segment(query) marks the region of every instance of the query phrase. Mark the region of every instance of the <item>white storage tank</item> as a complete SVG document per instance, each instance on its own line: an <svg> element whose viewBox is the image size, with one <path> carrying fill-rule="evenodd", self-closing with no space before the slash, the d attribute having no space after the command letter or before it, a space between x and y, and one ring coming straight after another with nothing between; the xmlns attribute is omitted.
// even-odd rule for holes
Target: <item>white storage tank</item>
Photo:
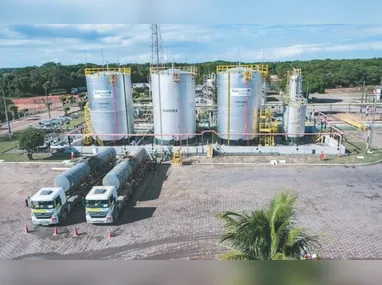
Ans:
<svg viewBox="0 0 382 285"><path fill-rule="evenodd" d="M151 82L153 107L154 130L156 142L166 144L182 141L191 140L195 138L196 128L195 83L194 72L175 68L161 70L156 70L151 72Z"/></svg>
<svg viewBox="0 0 382 285"><path fill-rule="evenodd" d="M261 104L264 105L266 104L268 99L269 87L266 80L264 79L262 82L262 92L263 92L262 96L262 100Z"/></svg>
<svg viewBox="0 0 382 285"><path fill-rule="evenodd" d="M262 94L262 76L260 72L248 68L236 67L217 74L217 108L218 112L217 129L220 138L230 144L242 140L251 140L255 138L254 133L258 133L258 117L261 104ZM245 133L253 133L250 135L245 135Z"/></svg>
<svg viewBox="0 0 382 285"><path fill-rule="evenodd" d="M302 96L302 79L301 75L297 74L293 74L295 75L290 76L289 85L289 97L291 101Z"/></svg>
<svg viewBox="0 0 382 285"><path fill-rule="evenodd" d="M291 102L289 106L287 106L286 111L284 115L284 128L288 138L297 138L304 137L305 129L305 123L307 107L305 100L299 100Z"/></svg>
<svg viewBox="0 0 382 285"><path fill-rule="evenodd" d="M92 126L94 131L102 141L116 141L128 136L124 134L134 134L134 121L131 79L129 69L122 69L109 70L94 72L90 69L85 71L87 84L88 96ZM103 134L122 134L119 136L101 135Z"/></svg>

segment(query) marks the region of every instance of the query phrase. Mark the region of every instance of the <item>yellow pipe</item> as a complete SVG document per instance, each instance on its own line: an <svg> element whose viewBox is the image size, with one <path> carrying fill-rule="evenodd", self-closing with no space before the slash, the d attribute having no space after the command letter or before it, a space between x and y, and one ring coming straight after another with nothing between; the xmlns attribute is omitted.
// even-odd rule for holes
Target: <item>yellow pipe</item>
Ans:
<svg viewBox="0 0 382 285"><path fill-rule="evenodd" d="M228 74L228 146L230 143L230 101L231 97L230 84L230 71Z"/></svg>

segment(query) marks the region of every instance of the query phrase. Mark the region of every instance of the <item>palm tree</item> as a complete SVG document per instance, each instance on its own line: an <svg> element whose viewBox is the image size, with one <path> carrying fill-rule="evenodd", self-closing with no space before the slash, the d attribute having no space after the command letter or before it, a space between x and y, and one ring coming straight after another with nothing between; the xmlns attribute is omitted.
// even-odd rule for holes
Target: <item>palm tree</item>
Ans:
<svg viewBox="0 0 382 285"><path fill-rule="evenodd" d="M231 242L231 252L222 256L222 259L231 260L296 260L301 259L302 252L311 250L320 247L319 236L307 234L305 230L294 225L295 215L295 208L297 200L297 195L295 192L285 191L276 195L269 204L268 208L256 210L249 213L244 213L226 212L216 215L225 222L224 231L219 241L221 243L227 241Z"/></svg>
<svg viewBox="0 0 382 285"><path fill-rule="evenodd" d="M10 105L9 108L10 112L14 113L13 114L13 120L16 120L17 118L18 111L18 107L15 105Z"/></svg>
<svg viewBox="0 0 382 285"><path fill-rule="evenodd" d="M59 98L62 104L63 108L64 108L67 102L67 97L63 95L64 96L60 96Z"/></svg>
<svg viewBox="0 0 382 285"><path fill-rule="evenodd" d="M66 105L63 109L65 116L68 116L68 112L70 109L71 108L67 106Z"/></svg>

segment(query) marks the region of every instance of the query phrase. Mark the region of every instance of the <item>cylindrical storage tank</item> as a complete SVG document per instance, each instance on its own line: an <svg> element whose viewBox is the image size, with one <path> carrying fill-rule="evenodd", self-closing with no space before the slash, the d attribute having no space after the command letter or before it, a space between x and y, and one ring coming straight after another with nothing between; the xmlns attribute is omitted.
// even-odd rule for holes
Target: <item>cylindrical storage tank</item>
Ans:
<svg viewBox="0 0 382 285"><path fill-rule="evenodd" d="M132 95L131 78L129 74L111 71L103 71L86 76L88 96L92 126L94 131L102 141L113 141L120 140L126 136L122 134L134 134L134 127L133 106ZM101 135L104 134L121 134L120 136L115 136Z"/></svg>
<svg viewBox="0 0 382 285"><path fill-rule="evenodd" d="M289 110L287 105L284 110L283 117L283 128L285 133L287 133L288 125L288 120Z"/></svg>
<svg viewBox="0 0 382 285"><path fill-rule="evenodd" d="M151 74L151 82L153 106L154 131L157 142L163 141L163 144L167 144L172 141L186 140L189 133L188 139L194 138L196 131L195 82L194 75L190 72L177 69L168 69L160 71ZM176 134L184 134L182 137Z"/></svg>
<svg viewBox="0 0 382 285"><path fill-rule="evenodd" d="M269 90L268 89L268 85L266 81L267 80L263 80L262 85L262 90L263 94L262 95L262 100L261 104L264 105L267 103L268 98L268 94Z"/></svg>
<svg viewBox="0 0 382 285"><path fill-rule="evenodd" d="M237 67L238 68L229 69L222 73L217 74L217 105L218 115L217 130L221 139L232 141L245 140L251 140L255 138L255 135L235 134L236 133L258 133L258 114L261 106L262 90L262 77L260 72L245 68ZM245 73L253 75L247 80L245 77Z"/></svg>
<svg viewBox="0 0 382 285"><path fill-rule="evenodd" d="M289 84L289 96L292 101L301 96L302 92L302 79L300 75L293 75L290 77Z"/></svg>
<svg viewBox="0 0 382 285"><path fill-rule="evenodd" d="M61 187L66 191L78 185L91 173L91 169L89 165L85 162L81 162L70 169L59 175L55 177L54 183L55 187Z"/></svg>
<svg viewBox="0 0 382 285"><path fill-rule="evenodd" d="M128 155L128 156L136 161L138 165L147 157L147 153L145 148L141 147L137 147L134 149Z"/></svg>
<svg viewBox="0 0 382 285"><path fill-rule="evenodd" d="M114 148L110 147L110 148L105 149L100 152L95 156L100 159L102 164L103 165L111 161L116 158L116 150Z"/></svg>
<svg viewBox="0 0 382 285"><path fill-rule="evenodd" d="M136 163L133 160L129 159L120 163L115 167L104 177L102 182L103 186L114 186L118 189L123 183L127 181L127 180L133 172L135 167L136 167Z"/></svg>
<svg viewBox="0 0 382 285"><path fill-rule="evenodd" d="M307 106L304 104L299 103L301 102L292 102L290 106L288 106L287 110L288 114L286 117L286 122L287 129L286 127L287 136L290 138L303 137L305 132L305 121Z"/></svg>

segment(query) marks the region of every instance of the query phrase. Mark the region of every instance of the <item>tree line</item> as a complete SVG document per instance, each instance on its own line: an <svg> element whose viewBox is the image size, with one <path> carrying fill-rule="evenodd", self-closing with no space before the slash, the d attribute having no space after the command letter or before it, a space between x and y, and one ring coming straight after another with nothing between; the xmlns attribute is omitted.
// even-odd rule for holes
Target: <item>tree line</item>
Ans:
<svg viewBox="0 0 382 285"><path fill-rule="evenodd" d="M320 60L302 61L268 62L263 63L269 65L269 74L278 76L281 80L279 88L283 88L285 85L287 71L293 68L301 68L304 76L304 88L309 88L310 93L318 92L323 93L326 88L347 87L361 86L365 80L366 85L376 85L380 83L382 74L382 58L372 58L374 59ZM60 63L48 62L39 67L33 66L15 69L0 69L0 73L4 76L3 83L6 97L11 98L29 97L45 95L45 90L53 94L57 90L64 90L70 93L70 89L76 87L86 86L86 82L84 72L84 67L100 67L99 65L93 64L62 65ZM150 64L128 64L132 71L131 77L132 83L148 82ZM214 61L195 64L198 69L198 74L196 78L196 83L201 83L203 76L216 72L216 65L234 64L238 63L223 61ZM116 67L116 64L109 64L110 67ZM188 65L184 63L175 63L178 65Z"/></svg>

